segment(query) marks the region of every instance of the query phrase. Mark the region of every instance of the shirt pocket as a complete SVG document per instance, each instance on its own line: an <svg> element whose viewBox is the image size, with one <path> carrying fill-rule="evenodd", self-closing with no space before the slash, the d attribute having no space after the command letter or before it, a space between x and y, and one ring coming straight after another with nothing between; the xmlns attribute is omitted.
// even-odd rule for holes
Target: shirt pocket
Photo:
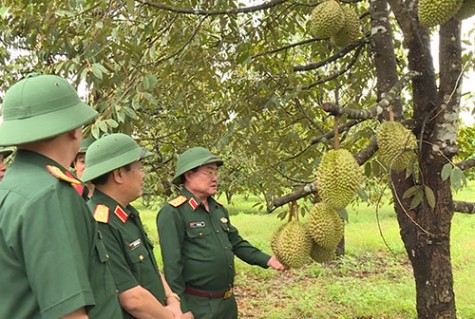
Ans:
<svg viewBox="0 0 475 319"><path fill-rule="evenodd" d="M148 252L146 248L142 245L141 246L129 251L128 253L128 257L131 263L134 264L141 263L145 261L148 256Z"/></svg>
<svg viewBox="0 0 475 319"><path fill-rule="evenodd" d="M199 240L205 238L205 237L210 235L210 228L206 227L202 228L198 228L188 229L186 231L186 236L191 240Z"/></svg>

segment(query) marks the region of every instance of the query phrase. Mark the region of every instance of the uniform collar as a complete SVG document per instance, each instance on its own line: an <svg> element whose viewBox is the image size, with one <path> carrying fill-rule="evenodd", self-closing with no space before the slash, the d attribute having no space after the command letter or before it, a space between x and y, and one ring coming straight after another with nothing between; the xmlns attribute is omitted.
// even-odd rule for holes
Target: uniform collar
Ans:
<svg viewBox="0 0 475 319"><path fill-rule="evenodd" d="M125 207L112 198L108 195L95 188L91 201L97 204L103 204L107 206L113 214L114 213L124 224L130 215L137 215L137 212L130 204Z"/></svg>
<svg viewBox="0 0 475 319"><path fill-rule="evenodd" d="M185 205L189 205L195 211L198 207L202 206L202 200L194 196L189 190L184 187L182 187L181 192L182 195L186 196L188 203ZM221 206L223 206L211 196L208 196L207 200L209 206L217 204Z"/></svg>

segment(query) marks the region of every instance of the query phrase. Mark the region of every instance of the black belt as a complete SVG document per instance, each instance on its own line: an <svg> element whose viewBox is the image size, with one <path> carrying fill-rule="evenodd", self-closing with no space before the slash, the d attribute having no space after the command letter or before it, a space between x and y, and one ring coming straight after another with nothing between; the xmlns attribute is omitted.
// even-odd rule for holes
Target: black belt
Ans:
<svg viewBox="0 0 475 319"><path fill-rule="evenodd" d="M186 287L184 292L190 295L191 295L209 298L213 298L226 299L230 298L233 294L233 287L232 287L225 291L219 292L210 292L190 287Z"/></svg>

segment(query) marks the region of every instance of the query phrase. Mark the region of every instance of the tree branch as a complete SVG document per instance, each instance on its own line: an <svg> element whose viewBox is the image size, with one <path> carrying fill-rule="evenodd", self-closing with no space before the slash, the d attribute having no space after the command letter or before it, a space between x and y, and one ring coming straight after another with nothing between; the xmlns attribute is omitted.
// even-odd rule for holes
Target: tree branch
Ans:
<svg viewBox="0 0 475 319"><path fill-rule="evenodd" d="M308 195L314 193L318 191L316 180L314 182L307 184L302 188L278 198L272 200L271 205L268 209L269 213L276 209L276 208L284 205L290 202L295 201ZM371 142L366 149L356 154L355 158L360 166L366 162L374 153L377 149L376 139L372 138Z"/></svg>
<svg viewBox="0 0 475 319"><path fill-rule="evenodd" d="M280 5L288 1L289 0L273 0L267 3L259 5L247 7L228 9L215 10L193 9L187 9L179 8L164 4L149 1L137 0L136 1L144 5L150 6L159 9L181 14L202 15L206 16L227 15L233 15L243 13L249 13L267 9Z"/></svg>
<svg viewBox="0 0 475 319"><path fill-rule="evenodd" d="M344 69L337 72L336 72L328 77L321 79L306 86L302 87L302 90L308 90L318 85L328 82L337 78L347 72L356 62L360 54L363 47L361 46L359 47L358 47L353 58L352 59Z"/></svg>
<svg viewBox="0 0 475 319"><path fill-rule="evenodd" d="M382 94L382 99L375 105L367 109L355 109L342 107L332 103L327 102L322 105L322 109L327 112L334 116L347 115L348 118L357 119L369 119L374 118L378 116L399 97L400 93L405 85L413 78L419 73L414 71L410 71L398 80L394 85L386 94Z"/></svg>
<svg viewBox="0 0 475 319"><path fill-rule="evenodd" d="M455 201L453 201L454 209L455 212L471 214L474 214L475 212L475 203L473 202Z"/></svg>
<svg viewBox="0 0 475 319"><path fill-rule="evenodd" d="M463 172L464 171L471 168L475 166L475 157L474 157L467 160L462 161L456 164L456 166L460 168Z"/></svg>
<svg viewBox="0 0 475 319"><path fill-rule="evenodd" d="M329 57L328 58L318 62L305 65L298 66L294 66L293 71L296 72L306 71L313 70L333 62L344 56L348 53L361 46L367 42L368 35L365 35L365 37L350 45L344 48L335 54Z"/></svg>
<svg viewBox="0 0 475 319"><path fill-rule="evenodd" d="M342 125L338 127L338 133L341 133L348 130L353 126L363 121L361 119L357 119L355 120L349 121ZM336 132L332 131L315 138L311 140L310 144L313 145L318 143L322 141L323 140L328 140L334 137L335 133Z"/></svg>

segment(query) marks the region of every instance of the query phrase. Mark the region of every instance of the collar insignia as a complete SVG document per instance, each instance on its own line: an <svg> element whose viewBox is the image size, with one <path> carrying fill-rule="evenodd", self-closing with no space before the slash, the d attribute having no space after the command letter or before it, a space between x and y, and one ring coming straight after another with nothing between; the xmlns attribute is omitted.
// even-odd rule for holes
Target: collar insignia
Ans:
<svg viewBox="0 0 475 319"><path fill-rule="evenodd" d="M114 213L119 219L123 223L125 223L127 221L128 217L127 213L123 211L121 207L119 206L117 206L114 211Z"/></svg>
<svg viewBox="0 0 475 319"><path fill-rule="evenodd" d="M69 172L70 171L63 172L59 167L51 165L46 165L46 167L50 174L59 179L70 183L75 190L82 196L84 192L84 185Z"/></svg>
<svg viewBox="0 0 475 319"><path fill-rule="evenodd" d="M192 196L192 199L191 197L189 201L188 201L191 207L195 210L197 209L199 205L198 204L194 198Z"/></svg>

